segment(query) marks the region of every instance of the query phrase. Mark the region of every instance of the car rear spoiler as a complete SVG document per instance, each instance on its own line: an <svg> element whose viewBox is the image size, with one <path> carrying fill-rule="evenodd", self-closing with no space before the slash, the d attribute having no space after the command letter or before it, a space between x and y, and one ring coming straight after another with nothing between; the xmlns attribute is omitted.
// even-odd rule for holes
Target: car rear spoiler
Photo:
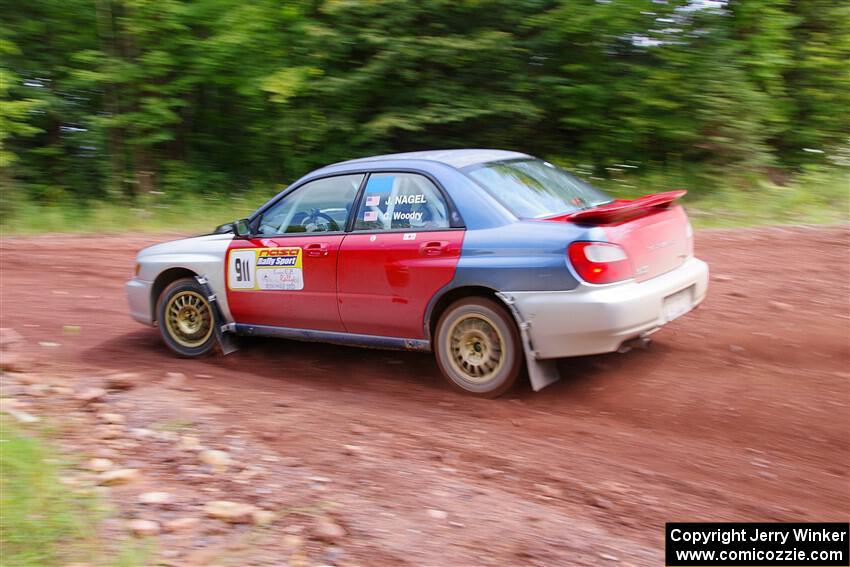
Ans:
<svg viewBox="0 0 850 567"><path fill-rule="evenodd" d="M618 200L593 208L548 218L547 220L565 221L580 224L614 224L649 214L655 210L668 208L672 202L687 194L687 190L674 190L666 192L648 195L631 200Z"/></svg>

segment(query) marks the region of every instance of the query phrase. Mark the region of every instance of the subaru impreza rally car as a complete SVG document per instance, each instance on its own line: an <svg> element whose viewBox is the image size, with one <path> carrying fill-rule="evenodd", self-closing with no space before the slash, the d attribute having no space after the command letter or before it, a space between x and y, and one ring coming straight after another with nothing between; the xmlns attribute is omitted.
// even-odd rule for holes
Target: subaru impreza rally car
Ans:
<svg viewBox="0 0 850 567"><path fill-rule="evenodd" d="M205 356L219 343L225 353L233 349L233 335L254 335L382 348L434 352L441 371L452 385L474 395L494 397L510 389L525 368L535 391L558 379L555 359L623 350L700 304L707 291L708 267L693 255L693 232L683 209L675 202L685 191L672 191L630 200L615 200L564 170L527 154L497 150L468 149L391 154L343 162L310 172L270 200L247 218L222 227L216 233L152 246L138 253L135 277L126 284L132 318L145 324L158 326L165 344L180 356Z"/></svg>

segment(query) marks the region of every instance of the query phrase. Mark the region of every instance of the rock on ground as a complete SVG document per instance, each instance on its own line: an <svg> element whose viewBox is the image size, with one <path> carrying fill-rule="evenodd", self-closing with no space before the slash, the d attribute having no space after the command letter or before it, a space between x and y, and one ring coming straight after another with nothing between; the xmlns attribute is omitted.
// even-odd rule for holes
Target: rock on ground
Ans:
<svg viewBox="0 0 850 567"><path fill-rule="evenodd" d="M140 475L138 469L126 468L106 471L100 474L98 478L100 484L107 485L113 485L126 483L137 479Z"/></svg>
<svg viewBox="0 0 850 567"><path fill-rule="evenodd" d="M346 535L346 530L332 519L327 517L324 517L319 519L313 531L313 535L318 539L330 543L336 543Z"/></svg>
<svg viewBox="0 0 850 567"><path fill-rule="evenodd" d="M139 519L129 520L127 526L134 535L142 537L147 536L154 536L160 534L160 527L159 523L151 520Z"/></svg>
<svg viewBox="0 0 850 567"><path fill-rule="evenodd" d="M151 492L146 492L141 494L138 499L139 503L145 504L156 505L169 504L173 499L172 494L165 492L160 492L155 491Z"/></svg>
<svg viewBox="0 0 850 567"><path fill-rule="evenodd" d="M188 531L200 524L200 519L195 517L182 517L166 522L163 527L168 532L177 532Z"/></svg>
<svg viewBox="0 0 850 567"><path fill-rule="evenodd" d="M254 523L254 514L259 508L250 504L221 500L223 501L215 501L207 502L204 506L204 511L208 516L230 523Z"/></svg>
<svg viewBox="0 0 850 567"><path fill-rule="evenodd" d="M75 398L85 404L93 403L102 399L107 393L105 389L97 387L90 387L77 394L76 394Z"/></svg>
<svg viewBox="0 0 850 567"><path fill-rule="evenodd" d="M87 468L92 471L101 473L107 471L112 468L114 464L113 461L107 458L94 458L89 460L87 464Z"/></svg>

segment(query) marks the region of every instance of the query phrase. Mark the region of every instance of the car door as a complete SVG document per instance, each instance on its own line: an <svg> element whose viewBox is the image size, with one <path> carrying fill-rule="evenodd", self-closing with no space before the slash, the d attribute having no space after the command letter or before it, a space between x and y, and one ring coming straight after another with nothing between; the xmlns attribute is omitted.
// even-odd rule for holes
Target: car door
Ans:
<svg viewBox="0 0 850 567"><path fill-rule="evenodd" d="M432 296L453 278L460 254L464 232L463 228L451 228L448 203L439 188L425 176L413 173L374 173L369 176L361 198L351 232L345 236L339 253L338 282L339 311L346 330L352 333L409 338L424 338L423 320L427 305Z"/></svg>
<svg viewBox="0 0 850 567"><path fill-rule="evenodd" d="M331 331L343 331L336 296L336 275L338 254L350 212L364 174L334 176L311 181L289 193L261 214L254 237L233 240L228 250L226 262L227 301L236 323Z"/></svg>

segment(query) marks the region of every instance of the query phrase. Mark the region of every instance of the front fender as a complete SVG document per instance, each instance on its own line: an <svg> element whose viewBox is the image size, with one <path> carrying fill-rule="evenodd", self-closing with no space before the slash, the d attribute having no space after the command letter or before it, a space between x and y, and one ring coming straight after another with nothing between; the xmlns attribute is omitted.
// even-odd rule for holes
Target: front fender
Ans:
<svg viewBox="0 0 850 567"><path fill-rule="evenodd" d="M136 259L140 266L137 278L143 281L155 283L161 275L171 269L189 270L195 274L206 278L211 289L216 294L224 323L234 322L227 302L224 264L228 248L233 238L232 234L217 234L180 240L157 245L141 251ZM153 309L157 298L152 293L151 304ZM151 289L157 289L154 284Z"/></svg>

